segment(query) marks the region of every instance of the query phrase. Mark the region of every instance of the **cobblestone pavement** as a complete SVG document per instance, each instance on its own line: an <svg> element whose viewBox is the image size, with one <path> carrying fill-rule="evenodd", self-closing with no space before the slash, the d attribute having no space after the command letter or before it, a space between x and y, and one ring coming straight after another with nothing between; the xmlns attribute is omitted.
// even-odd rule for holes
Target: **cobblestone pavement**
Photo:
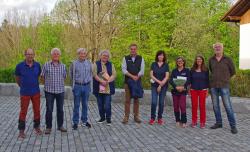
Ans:
<svg viewBox="0 0 250 152"><path fill-rule="evenodd" d="M64 152L73 151L99 151L103 152L106 151L110 152L115 151L144 152L152 151L161 152L172 151L176 152L211 151L228 152L235 151L250 152L250 114L236 114L239 133L235 135L231 134L228 124L228 120L224 119L224 129L210 130L209 126L213 125L214 121L214 116L212 111L207 111L207 127L204 129L187 127L189 128L176 128L174 120L173 112L171 107L167 107L164 114L164 119L166 122L162 127L156 124L151 127L148 123L150 112L150 106L142 104L140 108L143 123L139 125L134 123L132 114L128 125L124 125L120 122L123 116L123 105L119 103L114 103L112 106L112 125L108 126L105 124L97 124L98 114L97 106L95 101L90 101L89 112L89 119L93 126L92 128L81 127L76 131L72 130L71 126L72 110L72 101L65 101L64 110L65 108L65 121L64 126L68 128L68 133L62 133L56 130L55 110L54 109L53 129L51 135L36 136L33 130L33 121L32 123L33 114L30 105L27 117L26 132L27 137L24 139L17 139L18 133L17 126L19 111L19 98L15 97L8 97L2 96L0 99L0 152L19 151L23 151L27 152L36 151L66 151ZM42 109L41 111L42 119L41 125L44 130L45 124L45 100L42 98ZM190 109L187 109L188 113L188 122L190 122ZM222 116L226 118L225 111Z"/></svg>

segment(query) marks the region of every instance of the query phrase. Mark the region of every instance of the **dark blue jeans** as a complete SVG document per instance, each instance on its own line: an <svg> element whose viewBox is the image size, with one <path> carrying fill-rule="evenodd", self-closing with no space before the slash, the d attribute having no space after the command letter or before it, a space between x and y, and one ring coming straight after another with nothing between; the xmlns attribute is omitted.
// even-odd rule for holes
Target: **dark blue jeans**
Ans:
<svg viewBox="0 0 250 152"><path fill-rule="evenodd" d="M104 94L98 93L96 96L97 99L99 112L100 118L104 120L104 119L111 120L111 95L109 94Z"/></svg>
<svg viewBox="0 0 250 152"><path fill-rule="evenodd" d="M222 124L222 120L220 108L220 103L219 96L221 96L223 104L225 108L229 123L231 127L235 127L236 126L236 122L233 109L231 104L229 88L211 88L211 96L213 104L214 114L215 112L216 123L218 124Z"/></svg>
<svg viewBox="0 0 250 152"><path fill-rule="evenodd" d="M80 102L82 103L81 120L84 123L86 123L88 119L88 103L90 91L91 91L90 84L86 85L78 85L76 84L73 89L74 100L73 117L73 124L78 124L79 122L79 116Z"/></svg>
<svg viewBox="0 0 250 152"><path fill-rule="evenodd" d="M158 112L158 119L161 119L162 117L162 116L164 109L164 100L166 95L167 87L163 87L160 92L159 94L157 91L157 87L153 86L151 86L151 97L152 95L151 99L152 97L151 108L151 119L154 119L155 121L156 116L156 112L157 104L159 101Z"/></svg>
<svg viewBox="0 0 250 152"><path fill-rule="evenodd" d="M58 128L62 127L63 126L64 114L63 108L64 100L64 92L62 93L57 94L46 92L45 91L46 105L46 128L47 128L51 129L52 127L52 116L54 104L54 100L56 99L57 116L57 124Z"/></svg>

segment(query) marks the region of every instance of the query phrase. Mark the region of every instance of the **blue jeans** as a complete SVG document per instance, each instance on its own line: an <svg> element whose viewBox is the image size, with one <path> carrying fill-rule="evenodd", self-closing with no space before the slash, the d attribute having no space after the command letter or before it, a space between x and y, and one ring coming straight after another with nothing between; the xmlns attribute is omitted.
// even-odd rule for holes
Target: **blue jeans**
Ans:
<svg viewBox="0 0 250 152"><path fill-rule="evenodd" d="M163 87L160 92L159 94L157 91L157 87L153 86L151 86L151 97L152 95L151 99L152 97L151 108L151 119L154 119L155 121L156 114L156 110L158 101L158 97L159 99L158 116L158 119L161 119L162 117L162 116L164 109L164 100L166 95L167 87Z"/></svg>
<svg viewBox="0 0 250 152"><path fill-rule="evenodd" d="M96 96L98 104L98 108L100 117L102 120L108 119L106 120L111 120L111 95L109 94L104 94L98 93Z"/></svg>
<svg viewBox="0 0 250 152"><path fill-rule="evenodd" d="M64 100L64 92L62 93L57 94L46 92L45 91L46 105L46 128L51 129L52 127L52 116L54 104L54 100L56 99L57 118L57 124L58 128L62 127L63 126L64 114L63 108Z"/></svg>
<svg viewBox="0 0 250 152"><path fill-rule="evenodd" d="M229 88L211 88L211 96L213 104L214 114L215 112L216 123L218 124L222 124L222 121L220 107L219 96L221 96L224 107L225 108L229 123L231 127L235 127L236 126L236 122L233 109L231 104Z"/></svg>
<svg viewBox="0 0 250 152"><path fill-rule="evenodd" d="M90 88L90 84L86 85L78 85L76 83L73 89L74 100L73 115L73 124L78 124L79 122L79 117L80 101L82 104L81 121L84 123L86 123L88 119L88 105L89 95L91 90Z"/></svg>

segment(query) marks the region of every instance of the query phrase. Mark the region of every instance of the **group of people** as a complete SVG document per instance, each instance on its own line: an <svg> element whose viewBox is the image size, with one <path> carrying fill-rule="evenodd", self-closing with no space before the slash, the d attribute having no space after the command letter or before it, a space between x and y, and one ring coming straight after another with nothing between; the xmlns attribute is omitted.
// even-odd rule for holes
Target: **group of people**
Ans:
<svg viewBox="0 0 250 152"><path fill-rule="evenodd" d="M197 127L197 112L199 104L200 116L200 128L205 128L206 122L206 98L208 95L208 90L210 90L216 122L210 129L222 128L222 121L219 96L221 96L233 134L237 134L236 122L230 98L229 85L230 78L235 74L235 68L232 60L223 54L223 44L217 43L213 45L214 51L214 55L209 60L209 65L207 68L203 56L197 55L191 69L185 68L186 60L182 57L176 58L176 68L172 70L171 75L169 73L169 68L165 52L161 50L156 53L155 62L151 63L150 77L152 102L151 103L151 117L148 124L152 125L156 122L156 116L158 125L164 125L163 115L165 98L169 83L172 87L171 93L172 93L174 112L177 127L187 127L186 104L186 96L190 93L192 104L192 118L191 127ZM56 99L57 129L62 132L67 132L67 128L63 127L64 117L64 98L65 86L64 82L67 75L66 66L60 61L61 51L57 48L51 49L51 61L46 62L42 68L39 63L34 60L35 52L30 48L25 51L25 60L19 63L16 67L15 74L17 83L20 88L20 112L18 124L19 134L19 138L25 138L25 127L26 117L30 101L32 102L34 115L34 131L39 135L43 134L40 128L40 97L39 78L41 78L44 88L46 103L46 112L45 116L46 124L45 134L51 134L54 102ZM88 106L89 96L91 92L91 84L93 84L93 93L96 97L100 118L97 122L102 123L106 122L107 125L111 125L111 104L112 100L111 96L115 93L115 86L116 70L114 65L110 60L110 51L104 50L99 53L99 60L93 64L87 59L88 51L84 48L77 49L78 58L71 63L69 70L69 74L72 84L72 89L74 100L72 124L72 129L77 130L79 125L85 126L91 129L91 124L88 120ZM143 98L143 90L141 78L144 74L145 64L143 57L137 54L137 44L132 44L129 46L130 54L124 57L122 63L122 72L125 77L124 86L125 92L124 113L123 124L127 124L129 120L131 100L133 100L133 106L134 122L141 123L139 112L139 98ZM155 114L158 105L158 115ZM80 105L82 106L81 111L79 115Z"/></svg>

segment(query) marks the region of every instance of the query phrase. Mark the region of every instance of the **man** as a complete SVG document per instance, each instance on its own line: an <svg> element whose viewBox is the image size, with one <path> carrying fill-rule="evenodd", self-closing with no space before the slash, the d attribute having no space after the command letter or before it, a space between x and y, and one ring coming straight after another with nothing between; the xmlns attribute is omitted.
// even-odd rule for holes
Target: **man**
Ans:
<svg viewBox="0 0 250 152"><path fill-rule="evenodd" d="M143 58L139 55L137 55L137 45L135 44L131 44L129 48L130 48L130 55L124 57L123 60L122 67L122 71L125 76L125 86L124 84L125 92L125 114L122 123L127 124L129 119L130 109L131 94L130 91L128 84L128 80L131 79L135 81L141 81L141 78L144 74L145 63ZM133 106L134 118L135 122L140 123L141 123L141 121L139 117L139 100L138 98L134 98L134 108Z"/></svg>
<svg viewBox="0 0 250 152"><path fill-rule="evenodd" d="M52 60L48 62L45 63L42 69L41 76L41 78L44 83L44 87L46 102L46 127L45 134L49 134L51 133L52 123L52 116L54 104L54 100L56 99L57 113L57 125L58 129L62 132L67 132L67 130L63 127L64 115L63 107L64 101L64 81L66 77L66 68L64 64L60 62L61 51L57 48L53 48L51 51L51 56Z"/></svg>
<svg viewBox="0 0 250 152"><path fill-rule="evenodd" d="M90 83L92 79L92 66L91 62L87 59L87 50L84 48L80 48L77 50L78 58L78 59L74 61L71 65L70 70L70 77L72 81L72 89L74 97L73 119L73 129L77 131L79 120L79 114L80 102L82 102L82 108L81 117L82 125L89 127L87 128L91 128L91 124L88 121L88 107L89 93L91 92Z"/></svg>
<svg viewBox="0 0 250 152"><path fill-rule="evenodd" d="M223 44L219 43L217 43L213 45L213 47L215 55L209 59L209 68L211 72L210 88L213 105L214 113L215 113L216 123L211 127L209 128L213 129L222 128L222 120L221 116L220 105L219 96L221 96L226 112L230 126L231 126L231 131L234 135L238 132L236 126L236 122L233 109L230 98L229 84L231 76L235 75L235 68L233 63L231 59L223 54Z"/></svg>
<svg viewBox="0 0 250 152"><path fill-rule="evenodd" d="M20 88L20 101L21 99L20 107L19 122L18 126L19 132L19 137L21 138L25 138L25 132L24 134L26 117L29 105L30 99L31 101L33 106L34 120L34 126L36 134L40 135L43 133L40 129L40 97L39 80L39 76L41 72L41 67L39 63L35 61L34 60L35 53L34 52L30 47L29 49L25 50L25 60L17 65L15 70L16 80L17 83Z"/></svg>

